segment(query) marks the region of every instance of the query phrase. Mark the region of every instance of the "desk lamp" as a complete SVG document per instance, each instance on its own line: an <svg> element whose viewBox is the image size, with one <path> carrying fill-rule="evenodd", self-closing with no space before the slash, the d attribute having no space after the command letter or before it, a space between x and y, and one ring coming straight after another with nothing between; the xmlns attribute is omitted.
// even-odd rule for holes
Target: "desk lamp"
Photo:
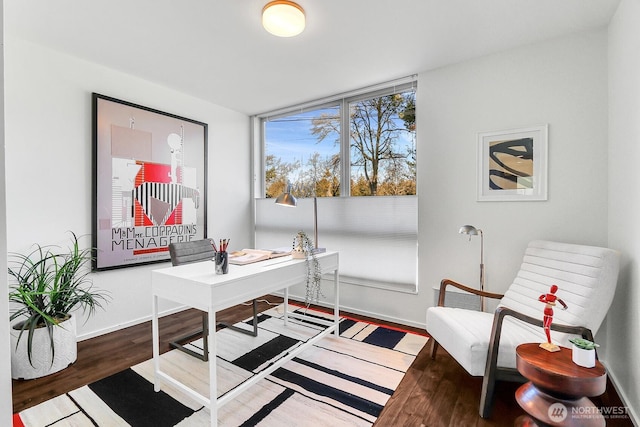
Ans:
<svg viewBox="0 0 640 427"><path fill-rule="evenodd" d="M471 240L471 236L480 235L481 242L480 257L480 290L484 292L484 273L483 250L483 234L482 230L475 227L471 225L464 225L459 229L459 233L469 235L469 240ZM484 299L481 295L480 299L481 303L481 311L484 311Z"/></svg>
<svg viewBox="0 0 640 427"><path fill-rule="evenodd" d="M293 207L297 207L297 200L291 193L290 187L283 193L276 198L275 203L282 206ZM314 196L314 246L313 253L319 253L326 252L326 248L318 248L318 238L317 215L317 197Z"/></svg>

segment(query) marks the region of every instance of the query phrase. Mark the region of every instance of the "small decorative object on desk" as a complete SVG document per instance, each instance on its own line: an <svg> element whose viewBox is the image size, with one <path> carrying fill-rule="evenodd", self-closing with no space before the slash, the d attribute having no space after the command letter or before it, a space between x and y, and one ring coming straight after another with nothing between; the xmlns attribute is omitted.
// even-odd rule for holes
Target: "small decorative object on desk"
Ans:
<svg viewBox="0 0 640 427"><path fill-rule="evenodd" d="M227 274L228 272L228 254L227 252L217 251L215 257L215 270L216 274Z"/></svg>
<svg viewBox="0 0 640 427"><path fill-rule="evenodd" d="M293 259L302 259L307 258L309 251L313 246L313 243L309 237L303 231L299 231L294 238L293 244L293 248L291 254Z"/></svg>
<svg viewBox="0 0 640 427"><path fill-rule="evenodd" d="M569 340L572 344L572 361L576 364L583 367L589 368L593 368L595 365L595 348L600 346L593 342L586 339L580 338L572 338Z"/></svg>
<svg viewBox="0 0 640 427"><path fill-rule="evenodd" d="M553 319L553 308L557 302L561 304L563 310L566 310L568 307L563 300L559 298L555 295L558 289L558 285L552 285L549 293L541 295L540 294L539 301L545 303L543 325L547 339L547 342L540 344L540 347L551 352L556 352L560 350L559 346L556 345L551 342L550 329Z"/></svg>
<svg viewBox="0 0 640 427"><path fill-rule="evenodd" d="M221 239L218 249L215 254L215 274L227 274L228 272L229 259L227 250L230 239Z"/></svg>
<svg viewBox="0 0 640 427"><path fill-rule="evenodd" d="M304 231L299 231L294 238L293 243L293 248L291 254L293 259L306 259L307 265L307 275L306 286L305 305L308 307L313 301L317 302L320 296L323 296L321 289L321 272L319 263L316 257L316 253L313 251L314 243L312 239L308 237Z"/></svg>

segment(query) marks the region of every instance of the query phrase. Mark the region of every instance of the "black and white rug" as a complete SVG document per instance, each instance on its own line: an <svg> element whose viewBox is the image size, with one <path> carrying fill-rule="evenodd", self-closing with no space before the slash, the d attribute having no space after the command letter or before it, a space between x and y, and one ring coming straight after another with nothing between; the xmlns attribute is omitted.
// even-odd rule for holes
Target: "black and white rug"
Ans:
<svg viewBox="0 0 640 427"><path fill-rule="evenodd" d="M392 394L417 354L427 341L427 337L342 317L340 325L340 338L329 335L268 376L252 386L218 411L219 426L371 426ZM210 424L209 410L169 385L163 385L160 393L153 392L153 362L149 360L117 374L25 410L16 416L15 424L30 427L56 426L132 426L136 427L205 426ZM314 336L324 327L317 324L289 319L289 327L283 327L281 305L261 314L258 338L228 330L217 331L218 395L222 395L263 369L293 346ZM208 363L176 350L161 355L161 369L203 395L208 396ZM330 315L315 311L307 311L316 316L330 319ZM201 342L192 343L196 349Z"/></svg>

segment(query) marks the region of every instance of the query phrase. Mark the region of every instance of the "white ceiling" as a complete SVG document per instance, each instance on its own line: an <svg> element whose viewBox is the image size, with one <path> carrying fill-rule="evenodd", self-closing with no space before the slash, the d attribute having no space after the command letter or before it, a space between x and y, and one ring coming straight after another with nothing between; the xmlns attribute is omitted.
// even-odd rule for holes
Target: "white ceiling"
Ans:
<svg viewBox="0 0 640 427"><path fill-rule="evenodd" d="M299 0L307 15L307 29L295 38L276 38L260 27L261 10L267 0L4 0L5 38L19 37L192 95L243 113L255 114L375 84L518 46L606 25L615 11L620 0Z"/></svg>

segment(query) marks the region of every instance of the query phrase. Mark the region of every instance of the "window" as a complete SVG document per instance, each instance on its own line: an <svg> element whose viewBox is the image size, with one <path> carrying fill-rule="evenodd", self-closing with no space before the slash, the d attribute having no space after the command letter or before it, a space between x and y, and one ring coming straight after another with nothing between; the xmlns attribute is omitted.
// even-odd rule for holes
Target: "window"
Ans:
<svg viewBox="0 0 640 427"><path fill-rule="evenodd" d="M350 196L401 195L416 195L415 92L412 88L407 91L357 100L349 103L350 159Z"/></svg>
<svg viewBox="0 0 640 427"><path fill-rule="evenodd" d="M313 236L314 222L313 197L317 198L317 222L319 246L340 252L340 269L341 283L413 293L417 291L417 246L416 143L415 108L416 83L412 77L394 85L390 84L254 117L255 155L255 247L275 248L290 245L296 231L303 230ZM288 188L298 200L298 207L293 210L281 208L272 201Z"/></svg>
<svg viewBox="0 0 640 427"><path fill-rule="evenodd" d="M340 196L340 154L339 135L340 106L334 105L303 112L295 113L276 118L263 119L265 140L265 189L267 198L275 198L284 191L287 183L292 183L295 197ZM319 129L317 123L327 123L326 127Z"/></svg>
<svg viewBox="0 0 640 427"><path fill-rule="evenodd" d="M278 197L289 183L295 197L310 197L416 195L415 82L407 84L336 100L319 106L300 107L275 115L265 115L261 117L264 146L264 196L268 198Z"/></svg>

